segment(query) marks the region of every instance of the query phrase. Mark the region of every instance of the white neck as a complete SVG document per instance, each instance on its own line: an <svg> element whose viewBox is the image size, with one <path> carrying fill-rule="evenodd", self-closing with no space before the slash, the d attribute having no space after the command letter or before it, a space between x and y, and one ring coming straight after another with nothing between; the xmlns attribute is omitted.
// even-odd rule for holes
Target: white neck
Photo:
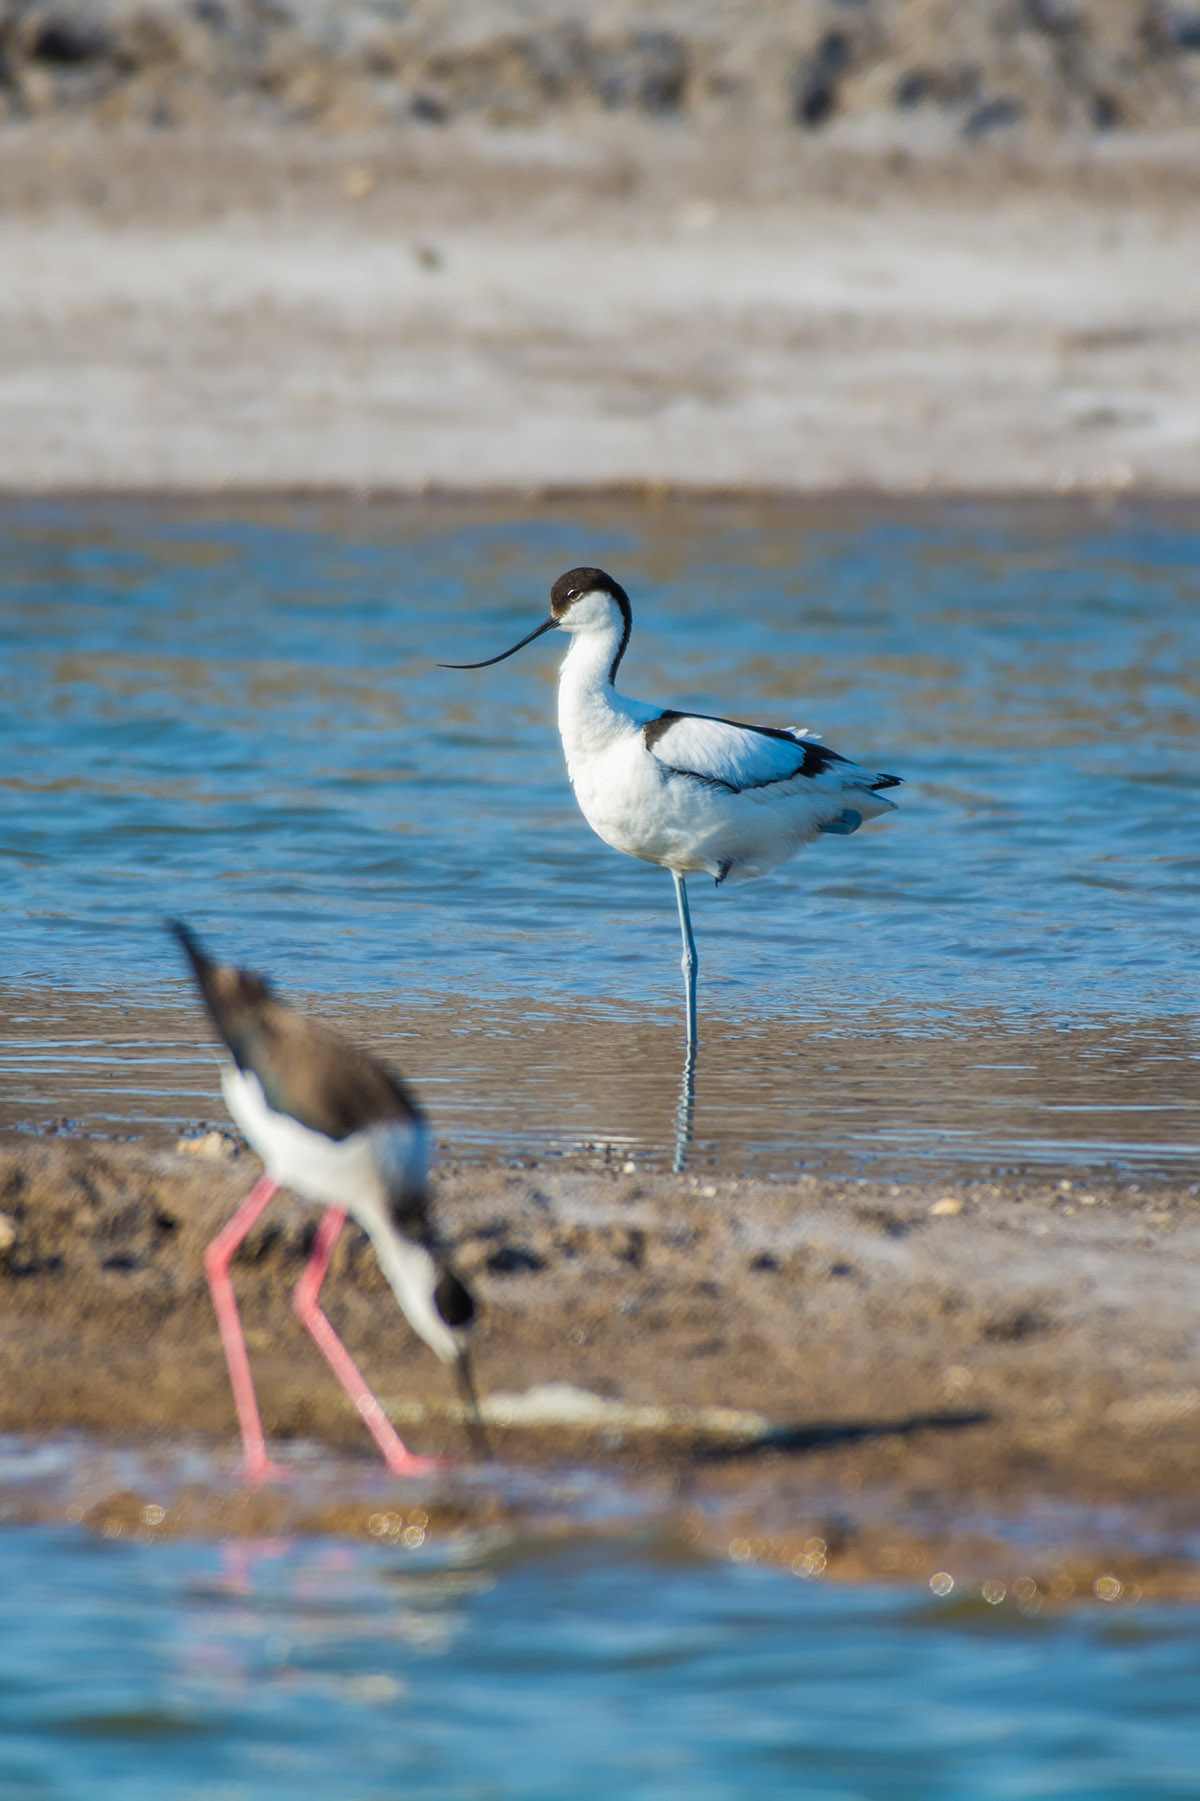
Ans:
<svg viewBox="0 0 1200 1801"><path fill-rule="evenodd" d="M629 723L653 716L653 711L617 694L611 679L611 669L621 644L620 620L611 626L576 632L560 670L558 719L564 747L569 765L574 755L597 751L629 728Z"/></svg>

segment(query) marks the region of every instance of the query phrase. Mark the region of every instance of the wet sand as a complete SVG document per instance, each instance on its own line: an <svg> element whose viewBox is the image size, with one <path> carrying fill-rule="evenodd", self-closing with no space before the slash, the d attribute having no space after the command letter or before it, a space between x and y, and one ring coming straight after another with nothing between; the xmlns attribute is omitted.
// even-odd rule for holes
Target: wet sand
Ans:
<svg viewBox="0 0 1200 1801"><path fill-rule="evenodd" d="M450 1164L438 1175L438 1215L484 1305L476 1352L480 1387L490 1396L566 1382L619 1409L593 1423L494 1426L497 1479L469 1471L415 1497L435 1526L551 1529L555 1480L584 1464L701 1549L792 1563L820 1538L829 1575L927 1578L948 1566L1007 1583L1030 1571L1046 1598L1111 1578L1130 1592L1196 1595L1194 1475L1200 1450L1195 1300L1200 1269L1200 1193L1192 1187L1016 1178L932 1183L814 1177L783 1182L657 1175L592 1158L511 1167ZM6 1134L0 1152L5 1332L0 1342L0 1430L41 1436L77 1431L161 1457L182 1442L234 1451L232 1405L202 1270L202 1250L257 1176L257 1160L218 1141L209 1157L136 1145ZM372 1459L361 1427L291 1313L290 1295L312 1240L313 1214L282 1196L245 1245L235 1276L268 1434L317 1443L350 1460L346 1494ZM330 1316L416 1448L460 1456L464 1444L447 1373L409 1334L362 1235L348 1229L325 1291ZM311 1491L242 1499L231 1457L223 1480L194 1483L172 1501L171 1530L350 1529L400 1532L414 1497L394 1484L368 1504ZM135 1531L151 1489L100 1480L72 1516ZM690 1410L719 1406L766 1415L772 1431L714 1430ZM514 1473L528 1465L550 1480L535 1500L512 1491ZM679 1409L658 1424L621 1408ZM560 1506L560 1529L585 1529Z"/></svg>
<svg viewBox="0 0 1200 1801"><path fill-rule="evenodd" d="M1200 1108L1191 1074L1196 1052L1194 1020L1183 1014L1133 1022L1116 1014L1047 1019L988 1006L910 1010L900 1021L887 1008L857 1007L852 1020L804 1017L802 994L789 1004L748 1008L710 973L704 988L705 1040L696 1073L690 1162L730 1177L883 1170L899 1179L991 1170L1073 1176L1104 1168L1112 1178L1190 1181L1200 1170ZM599 1009L567 994L522 995L501 990L487 999L416 992L391 1001L299 992L294 999L402 1069L416 1070L445 1155L466 1160L575 1154L597 1147L660 1172L670 1167L680 1117L683 1047L675 997L658 1009L618 998ZM0 1130L141 1139L153 1150L172 1147L183 1131L225 1126L213 1043L174 970L153 999L9 986L7 1020L0 1024Z"/></svg>

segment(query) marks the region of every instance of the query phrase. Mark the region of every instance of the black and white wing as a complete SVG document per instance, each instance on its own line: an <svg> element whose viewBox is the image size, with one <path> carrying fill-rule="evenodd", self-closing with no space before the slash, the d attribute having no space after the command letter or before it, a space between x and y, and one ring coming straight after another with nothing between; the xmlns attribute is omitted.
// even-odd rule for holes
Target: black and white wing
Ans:
<svg viewBox="0 0 1200 1801"><path fill-rule="evenodd" d="M717 717L667 711L642 726L644 746L669 772L735 795L790 784L807 787L814 796L828 794L834 816L841 798L851 789L866 798L876 796L879 790L898 785L900 778L863 768L799 730L753 726ZM870 811L882 811L892 803L873 798Z"/></svg>

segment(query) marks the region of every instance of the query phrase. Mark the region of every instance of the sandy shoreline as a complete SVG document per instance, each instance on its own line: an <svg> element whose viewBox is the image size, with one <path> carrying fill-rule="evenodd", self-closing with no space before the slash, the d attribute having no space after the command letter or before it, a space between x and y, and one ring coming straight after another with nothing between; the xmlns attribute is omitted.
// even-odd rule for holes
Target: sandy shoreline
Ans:
<svg viewBox="0 0 1200 1801"><path fill-rule="evenodd" d="M27 494L73 491L725 489L782 492L1193 492L1200 483L1200 337L1191 302L1194 192L1189 140L939 150L927 156L728 122L705 129L602 116L502 130L480 124L335 135L238 125L165 131L55 119L7 125L0 150L0 489Z"/></svg>
<svg viewBox="0 0 1200 1801"><path fill-rule="evenodd" d="M615 1406L756 1409L782 1429L778 1441L739 1446L678 1414L670 1431L614 1422L500 1429L501 1468L565 1469L581 1463L639 1486L673 1528L707 1550L745 1540L748 1555L789 1562L813 1536L839 1543L840 1574L921 1576L952 1558L1009 1580L1031 1567L1030 1520L1038 1521L1043 1587L1068 1568L1077 1587L1108 1573L1146 1593L1200 1594L1193 1566L1200 1393L1195 1383L1195 1294L1200 1266L1200 1197L1189 1187L1007 1180L928 1184L828 1178L760 1182L587 1169L559 1162L521 1168L450 1165L438 1179L439 1211L485 1306L476 1359L486 1394L567 1382ZM232 1407L202 1272L202 1247L236 1205L259 1167L249 1154L214 1160L86 1140L39 1141L8 1134L0 1151L5 1333L0 1341L0 1430L24 1435L79 1430L157 1454L182 1441L234 1448ZM368 1458L363 1432L290 1312L290 1294L312 1237L313 1216L283 1198L249 1240L235 1273L268 1432ZM463 1453L444 1372L410 1337L363 1238L351 1232L336 1258L326 1296L331 1316L420 1449ZM243 1525L329 1526L342 1503L307 1496L241 1502ZM503 1478L441 1495L457 1525L530 1514L528 1502L505 1501ZM175 1529L224 1530L230 1481L178 1501ZM134 1504L103 1492L88 1503L98 1519Z"/></svg>

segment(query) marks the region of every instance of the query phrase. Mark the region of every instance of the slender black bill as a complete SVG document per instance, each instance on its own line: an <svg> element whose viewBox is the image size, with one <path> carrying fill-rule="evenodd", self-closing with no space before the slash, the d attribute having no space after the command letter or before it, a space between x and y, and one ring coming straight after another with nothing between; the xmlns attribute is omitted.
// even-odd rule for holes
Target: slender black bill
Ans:
<svg viewBox="0 0 1200 1801"><path fill-rule="evenodd" d="M552 615L543 622L533 631L508 650L494 657L478 662L459 664L441 663L439 667L461 670L477 669L490 666L506 659L537 638L557 626L558 622Z"/></svg>
<svg viewBox="0 0 1200 1801"><path fill-rule="evenodd" d="M457 1356L456 1367L459 1385L469 1413L465 1422L468 1438L473 1454L484 1460L491 1460L490 1444L479 1411L478 1400L468 1355L466 1351L460 1348Z"/></svg>

